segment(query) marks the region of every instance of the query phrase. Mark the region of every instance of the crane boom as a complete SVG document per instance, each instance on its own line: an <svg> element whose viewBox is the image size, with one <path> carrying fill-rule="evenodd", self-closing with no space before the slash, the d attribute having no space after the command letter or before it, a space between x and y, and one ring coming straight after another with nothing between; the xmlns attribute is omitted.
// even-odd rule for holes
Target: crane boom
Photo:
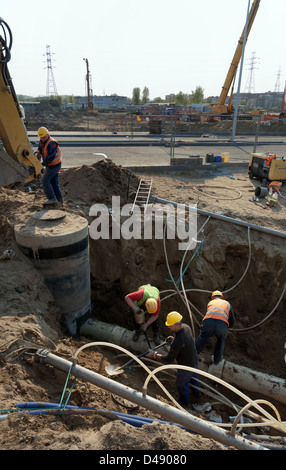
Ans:
<svg viewBox="0 0 286 470"><path fill-rule="evenodd" d="M248 17L248 24L245 24L237 46L232 60L223 86L217 103L212 105L212 112L217 114L226 113L231 113L232 109L231 100L233 92L234 81L237 69L242 56L244 38L245 34L245 27L246 29L246 40L247 40L260 4L260 0L254 0L251 7ZM232 86L232 90L228 105L225 104L231 86Z"/></svg>

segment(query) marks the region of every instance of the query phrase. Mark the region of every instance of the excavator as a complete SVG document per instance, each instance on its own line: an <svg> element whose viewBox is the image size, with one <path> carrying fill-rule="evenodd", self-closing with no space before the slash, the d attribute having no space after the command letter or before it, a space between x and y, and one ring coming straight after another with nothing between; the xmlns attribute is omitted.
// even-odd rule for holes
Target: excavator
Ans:
<svg viewBox="0 0 286 470"><path fill-rule="evenodd" d="M217 103L210 104L212 114L220 116L221 118L230 116L234 113L234 109L232 103L232 99L233 93L236 74L238 66L242 56L244 38L245 34L245 27L246 29L246 42L247 40L260 4L260 0L255 0L252 4L248 17L248 22L245 26L239 40L232 60L229 69ZM226 100L230 89L231 89L229 100L227 105Z"/></svg>
<svg viewBox="0 0 286 470"><path fill-rule="evenodd" d="M24 118L23 108L19 104L8 68L8 63L11 59L12 33L7 23L0 17L0 63L1 67L0 76L0 136L1 140L0 145L0 186L7 186L14 183L27 183L39 179L44 172L44 169L41 163L35 155L27 134Z"/></svg>

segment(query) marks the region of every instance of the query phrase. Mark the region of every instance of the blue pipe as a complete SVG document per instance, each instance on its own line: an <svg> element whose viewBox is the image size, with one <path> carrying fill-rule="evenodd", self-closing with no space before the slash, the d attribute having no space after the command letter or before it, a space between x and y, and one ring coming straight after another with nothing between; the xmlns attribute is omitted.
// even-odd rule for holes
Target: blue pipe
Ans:
<svg viewBox="0 0 286 470"><path fill-rule="evenodd" d="M175 425L189 432L193 432L179 424L171 422L134 415L112 411L94 408L86 407L80 407L72 405L60 405L56 403L44 402L21 402L14 405L18 408L25 409L32 414L48 414L44 409L58 409L59 411L62 409L72 409L87 410L103 412L107 412L119 417L123 421L134 426L139 427L143 426L145 424L150 424L155 421L161 424L166 424Z"/></svg>

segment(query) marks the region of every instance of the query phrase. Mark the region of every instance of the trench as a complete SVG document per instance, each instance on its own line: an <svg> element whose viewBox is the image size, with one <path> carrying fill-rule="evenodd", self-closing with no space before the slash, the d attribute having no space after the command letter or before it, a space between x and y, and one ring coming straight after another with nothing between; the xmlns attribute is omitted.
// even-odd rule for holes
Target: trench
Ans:
<svg viewBox="0 0 286 470"><path fill-rule="evenodd" d="M197 251L191 250L187 254L178 249L178 240L164 240L148 240L90 240L90 258L92 315L102 321L133 329L133 315L124 302L124 296L146 282L157 286L161 293L162 309L160 316L161 336L168 337L168 329L164 324L167 313L172 310L177 310L183 315L184 321L190 323L190 311L193 318L195 334L199 333L201 321L212 291L218 289L225 293L225 297L231 304L235 313L236 321L226 340L225 358L263 372L285 377L285 339L279 334L286 327L286 320L283 314L285 307L285 296L281 299L279 305L275 308L283 292L285 281L285 271L286 249L284 239L227 223L210 219L204 226L204 232L198 238L203 241L203 246L197 245ZM198 229L207 221L206 217L198 216ZM206 354L212 355L213 344L211 341L206 348ZM182 291L182 287L191 306L187 307Z"/></svg>

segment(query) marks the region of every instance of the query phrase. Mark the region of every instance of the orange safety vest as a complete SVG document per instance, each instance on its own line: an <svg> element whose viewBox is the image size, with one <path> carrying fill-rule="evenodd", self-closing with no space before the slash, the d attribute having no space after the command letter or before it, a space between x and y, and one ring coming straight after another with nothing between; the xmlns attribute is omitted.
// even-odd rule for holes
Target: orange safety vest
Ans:
<svg viewBox="0 0 286 470"><path fill-rule="evenodd" d="M208 303L207 310L207 312L203 319L203 320L211 318L220 320L225 321L228 325L229 317L230 303L220 298L217 298L212 300Z"/></svg>
<svg viewBox="0 0 286 470"><path fill-rule="evenodd" d="M44 158L47 158L48 153L47 148L49 143L52 141L56 142L58 144L58 148L54 159L48 166L55 165L59 164L62 160L62 155L60 147L57 141L51 137L50 136L45 145L43 150Z"/></svg>

